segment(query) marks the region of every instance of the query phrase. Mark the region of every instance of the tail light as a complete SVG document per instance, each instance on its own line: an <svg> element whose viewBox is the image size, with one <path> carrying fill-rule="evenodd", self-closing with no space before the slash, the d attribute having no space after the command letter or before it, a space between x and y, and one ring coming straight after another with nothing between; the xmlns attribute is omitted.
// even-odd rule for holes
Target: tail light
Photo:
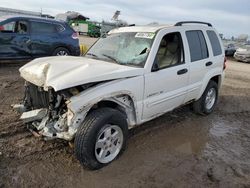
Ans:
<svg viewBox="0 0 250 188"><path fill-rule="evenodd" d="M226 64L227 58L225 56L224 59L223 70L227 69L226 68Z"/></svg>
<svg viewBox="0 0 250 188"><path fill-rule="evenodd" d="M78 35L75 31L75 33L73 33L71 37L74 39L78 39Z"/></svg>

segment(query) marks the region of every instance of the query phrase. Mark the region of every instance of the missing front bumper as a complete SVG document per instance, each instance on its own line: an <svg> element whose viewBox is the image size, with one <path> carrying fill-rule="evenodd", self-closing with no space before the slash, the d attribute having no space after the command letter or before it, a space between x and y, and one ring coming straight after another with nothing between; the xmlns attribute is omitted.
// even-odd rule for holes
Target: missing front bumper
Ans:
<svg viewBox="0 0 250 188"><path fill-rule="evenodd" d="M42 120L47 114L47 109L41 108L43 109L38 109L30 111L24 112L22 114L20 118L22 120L26 123L37 121Z"/></svg>

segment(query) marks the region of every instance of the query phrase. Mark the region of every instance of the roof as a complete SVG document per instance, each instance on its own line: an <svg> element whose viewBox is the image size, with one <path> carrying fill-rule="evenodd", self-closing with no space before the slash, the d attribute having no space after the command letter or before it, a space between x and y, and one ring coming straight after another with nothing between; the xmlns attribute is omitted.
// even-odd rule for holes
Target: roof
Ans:
<svg viewBox="0 0 250 188"><path fill-rule="evenodd" d="M114 33L129 32L155 32L161 29L166 28L172 27L175 25L147 25L143 26L136 26L126 27L122 27L114 29L109 32L110 34Z"/></svg>
<svg viewBox="0 0 250 188"><path fill-rule="evenodd" d="M159 30L167 28L176 27L183 27L187 29L192 29L209 28L207 27L212 28L212 24L206 22L194 21L184 21L180 22L177 22L177 23L173 25L169 24L161 25L155 24L157 25L150 25L138 26L122 27L114 29L109 32L109 34L115 33L128 32L156 32Z"/></svg>

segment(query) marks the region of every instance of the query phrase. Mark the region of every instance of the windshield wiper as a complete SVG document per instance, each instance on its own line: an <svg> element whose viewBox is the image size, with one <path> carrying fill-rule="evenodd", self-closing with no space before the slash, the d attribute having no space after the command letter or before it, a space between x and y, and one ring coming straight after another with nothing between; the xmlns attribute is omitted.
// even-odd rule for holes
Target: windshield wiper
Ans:
<svg viewBox="0 0 250 188"><path fill-rule="evenodd" d="M115 58L111 56L106 54L102 54L103 56L108 58L112 60L118 64L120 63L115 59Z"/></svg>
<svg viewBox="0 0 250 188"><path fill-rule="evenodd" d="M98 56L92 53L88 53L85 55L90 55L91 56L99 58L98 57Z"/></svg>
<svg viewBox="0 0 250 188"><path fill-rule="evenodd" d="M129 66L136 67L139 68L137 67L141 68L140 64L142 63L137 64L133 63L120 63L120 65L124 65Z"/></svg>

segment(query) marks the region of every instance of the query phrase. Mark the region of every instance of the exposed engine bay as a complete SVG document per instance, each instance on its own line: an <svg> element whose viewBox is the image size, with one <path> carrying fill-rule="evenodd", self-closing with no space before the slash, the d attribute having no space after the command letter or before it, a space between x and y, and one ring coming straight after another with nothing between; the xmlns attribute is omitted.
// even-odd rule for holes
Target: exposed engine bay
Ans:
<svg viewBox="0 0 250 188"><path fill-rule="evenodd" d="M91 89L98 86L111 81L104 81L86 84L78 86L55 92L53 88L49 87L47 91L42 87L37 86L27 81L25 83L25 93L22 105L21 104L13 106L15 110L22 114L20 118L22 120L26 123L29 130L36 135L40 136L44 136L45 141L46 140L58 138L66 140L72 140L79 126L84 120L87 114L91 108L95 109L106 102L99 104L94 103L90 103L82 107L79 111L75 111L69 107L71 102L70 99L75 96L75 97L83 93L86 89ZM117 96L108 98L108 101L112 101L116 103L118 109L119 109L128 115L128 122L130 126L135 125L135 118L134 109L132 108L131 101L129 98L123 95L119 95Z"/></svg>
<svg viewBox="0 0 250 188"><path fill-rule="evenodd" d="M69 132L70 118L72 119L73 114L67 107L67 103L69 102L69 98L96 84L94 83L90 84L86 84L82 86L79 86L65 90L57 92L54 91L53 88L49 88L47 92L43 88L26 81L25 84L25 94L23 104L13 107L22 113L21 118L27 125L30 130L36 132L40 135L44 135L46 139L60 138L68 140L72 140L72 136Z"/></svg>

